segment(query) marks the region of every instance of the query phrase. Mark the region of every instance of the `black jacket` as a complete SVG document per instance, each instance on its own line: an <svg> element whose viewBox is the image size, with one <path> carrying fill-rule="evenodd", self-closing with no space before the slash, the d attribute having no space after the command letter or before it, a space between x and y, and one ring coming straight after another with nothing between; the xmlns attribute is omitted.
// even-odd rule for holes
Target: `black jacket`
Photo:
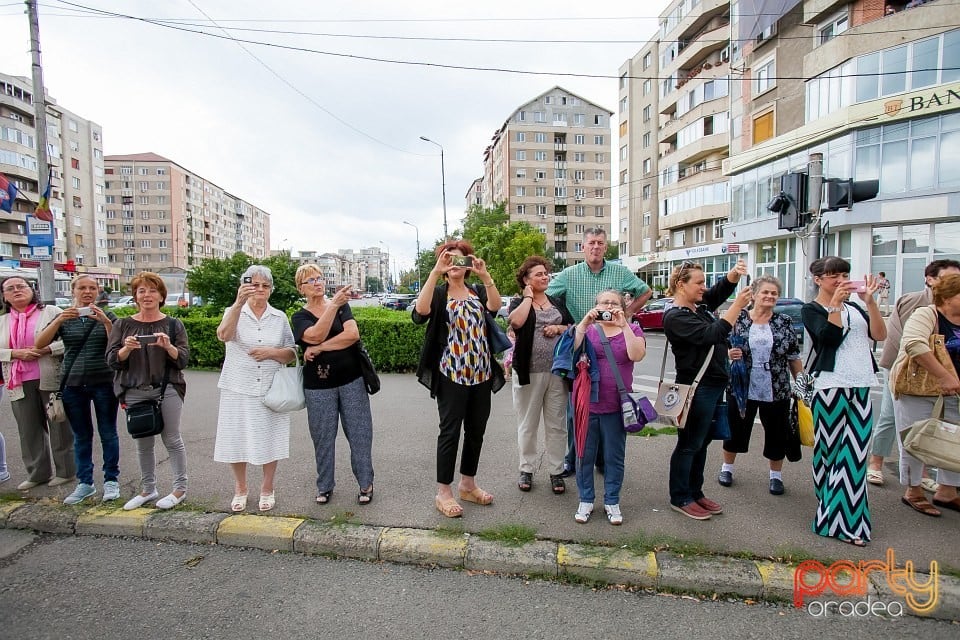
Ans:
<svg viewBox="0 0 960 640"><path fill-rule="evenodd" d="M675 355L676 382L680 384L692 384L702 364L711 345L715 347L711 362L701 380L706 383L725 386L729 378L728 367L727 342L732 326L725 320L716 318L713 313L735 290L737 285L724 276L703 295L703 303L697 306L696 313L685 307L672 307L665 312L663 320L664 332Z"/></svg>
<svg viewBox="0 0 960 640"><path fill-rule="evenodd" d="M513 369L519 385L529 384L530 380L529 372L533 346L536 317L536 311L531 304L531 309L524 324L519 329L515 329L516 339L513 354ZM547 296L553 306L560 311L563 324L574 325L574 319L565 306L558 298ZM523 301L523 297L517 297L512 300L509 310L511 314Z"/></svg>
<svg viewBox="0 0 960 640"><path fill-rule="evenodd" d="M816 301L805 303L801 309L802 322L812 341L812 349L815 355L808 372L812 374L823 371L834 372L837 351L846 336L847 332L841 327L829 322L827 310ZM869 333L870 320L866 311L858 305L845 301L844 306L847 310L856 309L863 317L867 324ZM871 352L874 373L879 370Z"/></svg>
<svg viewBox="0 0 960 640"><path fill-rule="evenodd" d="M432 398L436 397L441 375L439 368L440 359L448 341L449 316L446 310L447 283L436 285L431 303L431 311L429 316L421 316L414 307L411 313L413 322L418 325L427 322L426 334L417 371L417 376L420 383L429 389ZM490 333L488 329L487 334L487 343L491 353L492 390L495 394L505 385L505 379L502 367L493 354L493 349L490 343ZM487 322L493 321L486 307L487 297L485 288L466 285L476 293L484 309Z"/></svg>

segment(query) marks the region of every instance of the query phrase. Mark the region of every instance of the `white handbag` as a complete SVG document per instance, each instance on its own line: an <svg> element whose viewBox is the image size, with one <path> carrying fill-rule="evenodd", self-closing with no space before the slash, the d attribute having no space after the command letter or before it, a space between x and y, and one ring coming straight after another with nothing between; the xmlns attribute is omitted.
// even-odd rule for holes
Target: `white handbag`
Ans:
<svg viewBox="0 0 960 640"><path fill-rule="evenodd" d="M301 410L305 408L305 399L303 389L303 382L302 367L297 356L296 366L292 367L282 367L275 374L270 388L263 399L263 404L276 413L287 413Z"/></svg>
<svg viewBox="0 0 960 640"><path fill-rule="evenodd" d="M683 429L687 420L689 409L700 381L711 361L715 347L711 346L702 366L692 384L687 385L664 381L665 366L669 342L664 348L656 401L654 407L660 419L664 423Z"/></svg>

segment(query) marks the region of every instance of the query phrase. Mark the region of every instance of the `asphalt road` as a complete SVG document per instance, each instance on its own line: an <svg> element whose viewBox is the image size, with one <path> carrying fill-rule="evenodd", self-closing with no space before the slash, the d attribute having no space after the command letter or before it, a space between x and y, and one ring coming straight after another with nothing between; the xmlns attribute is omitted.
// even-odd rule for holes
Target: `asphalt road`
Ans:
<svg viewBox="0 0 960 640"><path fill-rule="evenodd" d="M227 638L235 640L274 638L502 639L615 638L653 637L662 640L687 640L692 637L782 639L869 637L873 640L956 637L955 624L908 617L898 618L828 616L822 619L785 605L714 601L615 589L594 590L586 586L473 573L221 547L111 538L40 536L23 531L0 530L0 613L4 638L33 639L166 640L173 638Z"/></svg>
<svg viewBox="0 0 960 640"><path fill-rule="evenodd" d="M462 520L446 520L434 509L435 479L436 405L412 374L384 374L382 391L372 398L374 429L375 496L372 505L360 508L356 502L357 486L350 471L348 448L342 434L337 441L337 486L330 505L316 506L313 454L304 411L294 415L291 433L291 458L279 463L276 513L320 518L347 517L363 524L427 528L451 527L473 532L505 524L521 524L550 539L618 544L639 539L676 549L680 546L764 557L815 557L823 559L882 560L892 548L898 564L911 559L924 572L932 561L960 570L960 546L945 541L954 539L960 523L960 513L946 511L940 519L921 516L900 503L902 491L888 467L886 487L869 487L874 542L863 550L812 534L810 525L816 509L810 468L811 450L804 449L804 461L784 464L785 496L769 495L766 461L762 457L762 429L756 427L750 453L739 456L734 487L722 488L714 481L722 459L719 442L709 448L705 491L724 505L725 513L705 522L692 521L669 509L666 474L675 437L628 438L626 475L622 493L623 527L612 527L601 517L583 525L573 522L577 501L574 481L568 479L566 496L553 496L546 471L535 473L533 492L517 491L516 427L509 386L495 395L478 476L479 483L497 497L489 507L466 504ZM234 484L227 465L212 462L218 407L217 372L190 371L183 429L188 455L189 488L188 502L196 508L228 512ZM24 477L16 431L7 399L0 403L0 427L6 437L8 462L14 479L0 487L1 492L20 495L14 488ZM635 381L648 391L655 387L664 340L661 334L650 335L648 357L637 367ZM123 500L138 490L139 476L133 441L124 434L121 438L121 479ZM159 491L170 491L171 475L165 450L157 443ZM62 499L74 488L66 485L57 488L41 487L21 495ZM251 470L250 492L257 492L261 471ZM256 501L251 500L249 510L255 513Z"/></svg>

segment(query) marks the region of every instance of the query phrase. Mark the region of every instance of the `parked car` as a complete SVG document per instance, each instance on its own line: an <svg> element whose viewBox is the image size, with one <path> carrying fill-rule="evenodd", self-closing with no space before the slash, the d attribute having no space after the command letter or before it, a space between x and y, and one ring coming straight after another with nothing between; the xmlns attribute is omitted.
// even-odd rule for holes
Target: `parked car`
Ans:
<svg viewBox="0 0 960 640"><path fill-rule="evenodd" d="M795 333L797 334L798 342L803 346L804 338L804 328L801 317L801 309L804 301L797 298L779 298L774 308L774 312L781 313L788 315L791 319Z"/></svg>
<svg viewBox="0 0 960 640"><path fill-rule="evenodd" d="M663 317L664 313L673 303L673 297L668 298L662 298L649 301L642 309L633 315L633 321L639 324L645 330L663 330Z"/></svg>
<svg viewBox="0 0 960 640"><path fill-rule="evenodd" d="M56 306L64 309L72 306L73 302L71 298L65 297L56 297L55 300Z"/></svg>
<svg viewBox="0 0 960 640"><path fill-rule="evenodd" d="M391 294L383 298L381 305L385 308L401 311L406 310L409 305L416 299L416 296L409 294Z"/></svg>
<svg viewBox="0 0 960 640"><path fill-rule="evenodd" d="M112 309L117 308L121 308L134 306L134 300L133 296L122 296L115 301L110 303L107 307Z"/></svg>
<svg viewBox="0 0 960 640"><path fill-rule="evenodd" d="M503 296L501 309L497 313L498 317L507 318L509 314L509 308L512 301L512 296Z"/></svg>

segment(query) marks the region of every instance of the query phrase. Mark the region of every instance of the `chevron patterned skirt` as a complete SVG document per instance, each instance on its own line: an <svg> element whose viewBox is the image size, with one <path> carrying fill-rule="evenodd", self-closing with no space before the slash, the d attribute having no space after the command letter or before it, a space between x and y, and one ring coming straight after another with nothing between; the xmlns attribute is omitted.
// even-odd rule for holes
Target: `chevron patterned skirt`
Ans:
<svg viewBox="0 0 960 640"><path fill-rule="evenodd" d="M818 507L813 527L815 533L848 541L854 539L871 540L871 526L865 478L873 418L869 387L820 389L815 391L811 406L815 429L815 440L813 458L813 475Z"/></svg>

